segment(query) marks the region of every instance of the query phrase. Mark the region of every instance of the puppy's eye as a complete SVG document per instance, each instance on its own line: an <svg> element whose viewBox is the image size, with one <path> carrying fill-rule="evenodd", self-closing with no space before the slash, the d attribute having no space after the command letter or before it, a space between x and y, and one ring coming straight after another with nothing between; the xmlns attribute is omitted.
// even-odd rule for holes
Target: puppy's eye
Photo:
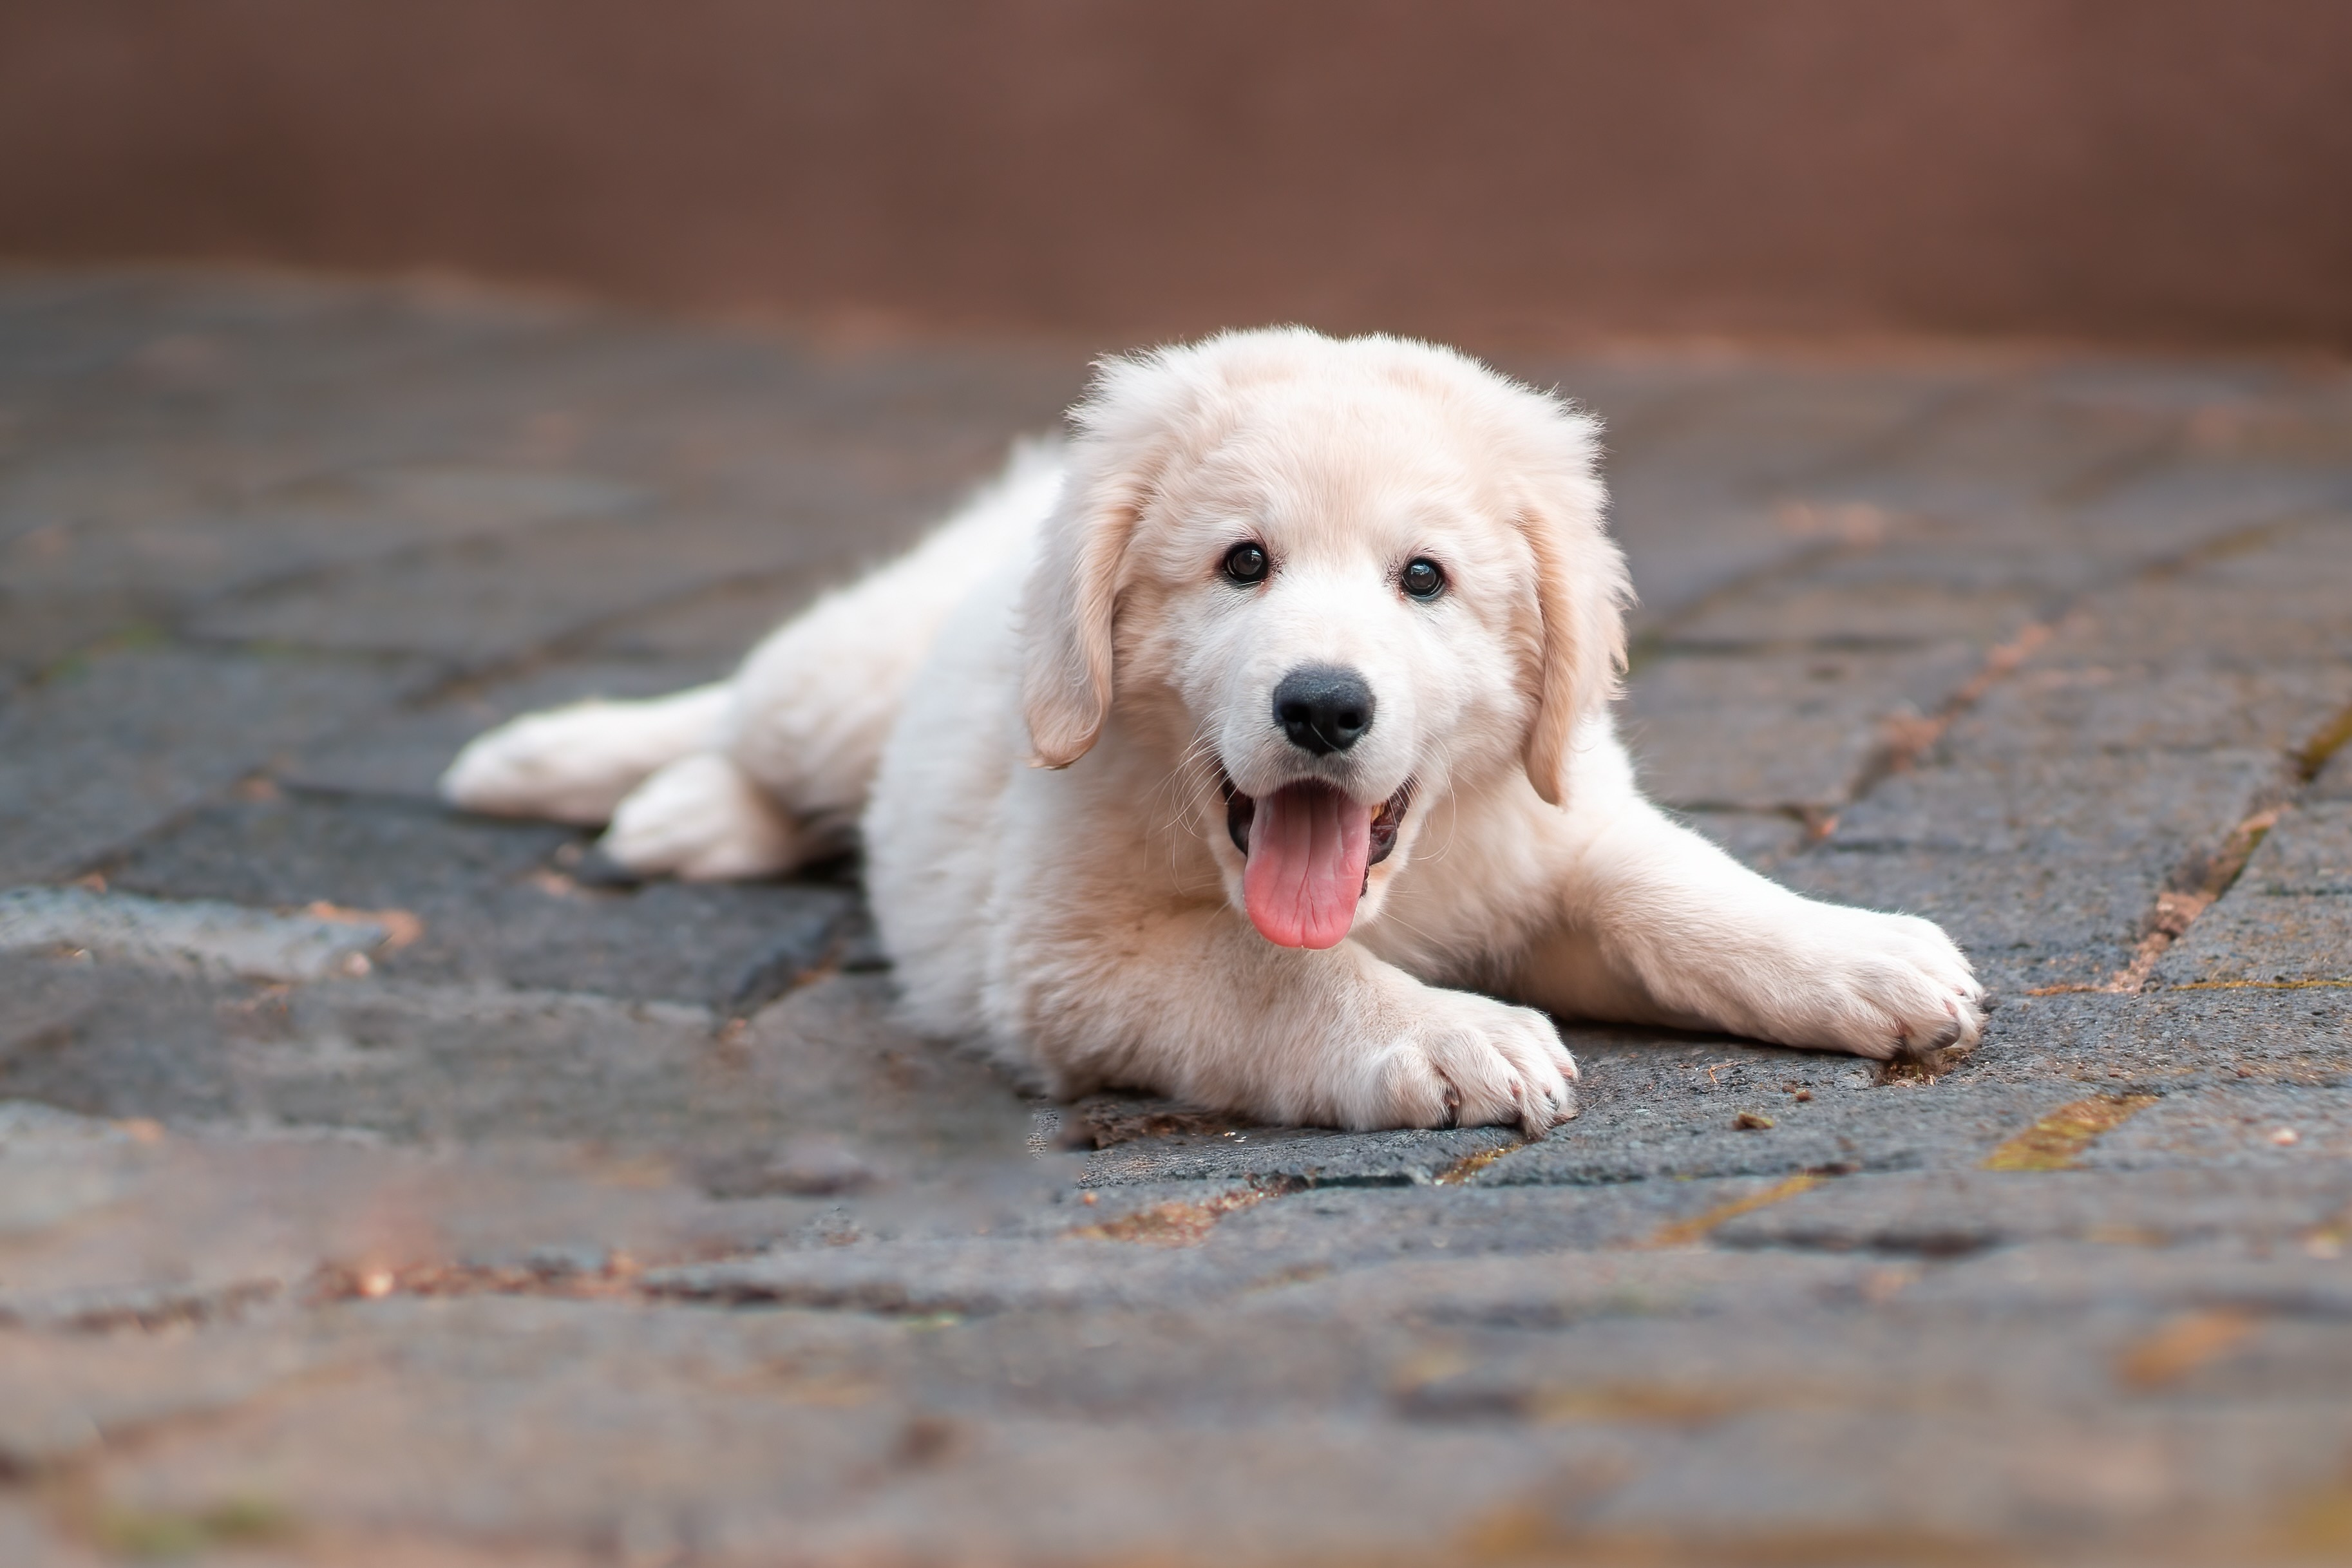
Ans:
<svg viewBox="0 0 2352 1568"><path fill-rule="evenodd" d="M1264 580L1270 571L1270 561L1263 548L1254 542L1245 542L1235 546L1227 552L1223 561L1223 570L1226 577L1236 583L1252 584Z"/></svg>
<svg viewBox="0 0 2352 1568"><path fill-rule="evenodd" d="M1400 586L1406 594L1418 600L1428 601L1438 597L1447 585L1442 568L1426 558L1416 558L1407 563L1400 576Z"/></svg>

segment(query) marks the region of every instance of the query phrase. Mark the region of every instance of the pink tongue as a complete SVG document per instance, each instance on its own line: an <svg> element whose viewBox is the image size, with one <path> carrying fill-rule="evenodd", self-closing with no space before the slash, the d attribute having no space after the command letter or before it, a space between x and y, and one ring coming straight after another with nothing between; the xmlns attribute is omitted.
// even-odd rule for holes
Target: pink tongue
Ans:
<svg viewBox="0 0 2352 1568"><path fill-rule="evenodd" d="M1339 791L1319 784L1301 782L1255 800L1244 873L1244 896L1253 925L1270 941L1286 946L1322 949L1337 945L1349 933L1366 876L1371 808L1356 804Z"/></svg>

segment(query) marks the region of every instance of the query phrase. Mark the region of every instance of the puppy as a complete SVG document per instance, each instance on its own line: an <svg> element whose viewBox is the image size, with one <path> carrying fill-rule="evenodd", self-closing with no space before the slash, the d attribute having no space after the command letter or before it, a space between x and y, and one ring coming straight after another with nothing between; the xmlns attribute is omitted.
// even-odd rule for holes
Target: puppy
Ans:
<svg viewBox="0 0 2352 1568"><path fill-rule="evenodd" d="M1025 449L1000 481L921 547L772 633L729 682L649 703L591 703L516 720L468 745L443 780L447 799L469 810L609 823L604 851L635 871L707 878L769 875L863 836L869 895L911 1023L930 1034L976 1040L1057 1095L1128 1085L1276 1122L1360 1128L1512 1124L1532 1137L1573 1113L1576 1069L1549 1015L1664 1024L1885 1059L1973 1042L1982 993L1960 951L1927 921L1811 902L1759 877L1645 801L1610 724L1631 589L1604 518L1591 418L1448 350L1381 336L1337 340L1298 329L1236 333L1103 363L1062 449Z"/></svg>

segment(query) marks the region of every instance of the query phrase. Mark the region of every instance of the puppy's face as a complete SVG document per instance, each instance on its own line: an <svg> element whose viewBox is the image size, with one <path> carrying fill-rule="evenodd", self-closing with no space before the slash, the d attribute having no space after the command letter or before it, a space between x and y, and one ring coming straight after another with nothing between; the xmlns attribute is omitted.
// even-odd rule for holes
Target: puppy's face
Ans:
<svg viewBox="0 0 2352 1568"><path fill-rule="evenodd" d="M1475 459L1419 399L1391 389L1304 382L1264 390L1210 449L1169 469L1135 530L1117 641L1121 693L1174 695L1192 787L1226 840L1244 905L1263 935L1286 946L1327 947L1347 934L1374 867L1384 881L1407 861L1419 828L1458 775L1513 767L1533 708L1528 664L1537 616L1532 550L1471 471Z"/></svg>
<svg viewBox="0 0 2352 1568"><path fill-rule="evenodd" d="M1206 384L1157 410L1118 407L1158 436L1108 464L1123 502L1084 528L1119 534L1108 594L1112 700L1123 730L1164 757L1185 815L1206 829L1234 901L1267 939L1287 946L1329 947L1370 912L1451 789L1536 767L1530 744L1553 682L1573 680L1548 633L1544 500L1520 423L1573 417L1453 355L1378 340L1339 344L1306 334L1252 334L1203 346L1255 345L1270 351L1209 366ZM1148 384L1097 393L1098 411L1124 389L1129 403L1170 388ZM1589 428L1578 423L1575 469L1589 477ZM1598 531L1597 498L1579 520L1616 563ZM1591 589L1608 601L1622 581L1605 569Z"/></svg>

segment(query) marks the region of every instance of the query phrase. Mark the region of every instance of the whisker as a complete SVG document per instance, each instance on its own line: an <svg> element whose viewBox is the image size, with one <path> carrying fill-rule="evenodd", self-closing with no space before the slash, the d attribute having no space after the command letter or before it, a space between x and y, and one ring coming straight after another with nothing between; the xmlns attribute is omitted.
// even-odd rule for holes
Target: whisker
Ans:
<svg viewBox="0 0 2352 1568"><path fill-rule="evenodd" d="M1446 810L1442 834L1436 810L1437 802L1432 802L1428 831L1423 836L1431 841L1429 852L1424 858L1431 863L1442 863L1450 853L1454 845L1459 806L1450 784L1454 777L1453 758L1450 750L1443 742L1432 744L1439 766L1439 775L1446 780L1449 787L1444 790L1442 803Z"/></svg>
<svg viewBox="0 0 2352 1568"><path fill-rule="evenodd" d="M1198 732L1156 788L1147 808L1159 821L1151 838L1161 844L1171 871L1175 864L1180 834L1199 841L1202 836L1190 807L1191 800L1204 792L1212 779L1211 768L1216 766L1213 737L1204 732Z"/></svg>

